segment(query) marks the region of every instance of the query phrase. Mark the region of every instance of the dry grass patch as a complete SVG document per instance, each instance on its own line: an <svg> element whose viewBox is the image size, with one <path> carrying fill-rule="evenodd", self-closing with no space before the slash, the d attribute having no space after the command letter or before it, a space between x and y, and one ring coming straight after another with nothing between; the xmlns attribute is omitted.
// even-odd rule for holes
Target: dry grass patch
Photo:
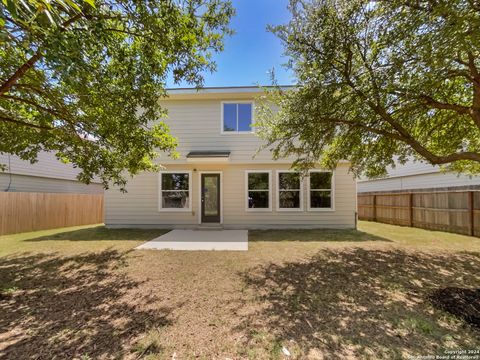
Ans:
<svg viewBox="0 0 480 360"><path fill-rule="evenodd" d="M171 359L203 359L283 359L287 348L290 359L371 358L400 358L409 354L437 354L448 348L480 348L480 333L460 319L433 306L429 299L432 293L446 287L480 288L480 240L464 236L370 223L361 223L360 231L315 230L311 231L254 231L250 233L250 250L246 252L184 252L131 250L143 241L159 236L162 231L112 230L98 227L25 234L0 238L0 357L12 358Z"/></svg>

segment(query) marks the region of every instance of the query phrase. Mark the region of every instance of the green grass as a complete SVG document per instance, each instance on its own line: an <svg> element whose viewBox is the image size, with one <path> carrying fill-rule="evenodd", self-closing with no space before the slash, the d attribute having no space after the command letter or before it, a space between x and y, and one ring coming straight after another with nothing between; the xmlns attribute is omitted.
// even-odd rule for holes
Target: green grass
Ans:
<svg viewBox="0 0 480 360"><path fill-rule="evenodd" d="M480 251L480 238L438 231L432 231L415 228L396 226L386 224L371 222L359 221L358 230L366 233L372 236L377 236L386 240L390 240L397 246L413 249L422 249L448 251L448 250L459 251Z"/></svg>
<svg viewBox="0 0 480 360"><path fill-rule="evenodd" d="M480 288L480 238L360 221L358 230L288 230L250 231L249 252L212 252L132 251L138 244L163 234L162 230L107 229L102 226L89 226L11 235L0 237L0 358L62 358L67 354L71 358L171 359L174 353L178 359L243 358L260 359L284 358L282 346L292 353L291 359L320 358L401 358L410 355L435 354L446 348L480 348L480 333L458 319L433 307L427 299L433 290L451 286Z"/></svg>
<svg viewBox="0 0 480 360"><path fill-rule="evenodd" d="M166 233L165 230L116 229L108 229L101 225L87 226L72 227L0 236L0 257L15 253L29 252L32 253L45 253L58 252L66 254L87 251L102 251L109 248L114 248L118 250L128 250L148 240Z"/></svg>

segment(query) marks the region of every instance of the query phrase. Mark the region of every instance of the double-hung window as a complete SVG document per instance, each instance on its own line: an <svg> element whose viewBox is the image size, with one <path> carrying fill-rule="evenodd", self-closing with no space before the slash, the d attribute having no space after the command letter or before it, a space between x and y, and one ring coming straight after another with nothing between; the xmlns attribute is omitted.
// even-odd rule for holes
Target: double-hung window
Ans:
<svg viewBox="0 0 480 360"><path fill-rule="evenodd" d="M255 171L246 171L246 209L249 211L271 211L271 197L270 193L271 189L271 171L253 170Z"/></svg>
<svg viewBox="0 0 480 360"><path fill-rule="evenodd" d="M222 102L222 133L247 133L252 131L253 113L253 102Z"/></svg>
<svg viewBox="0 0 480 360"><path fill-rule="evenodd" d="M166 211L187 211L191 209L191 172L183 172L179 171L171 172L160 172L160 183L159 185L160 189L159 210Z"/></svg>
<svg viewBox="0 0 480 360"><path fill-rule="evenodd" d="M333 176L332 172L315 170L311 170L309 174L308 183L308 206L309 210L329 210L333 209Z"/></svg>
<svg viewBox="0 0 480 360"><path fill-rule="evenodd" d="M302 179L300 173L296 172L286 171L279 171L277 174L277 190L278 188L277 206L278 210L302 210L303 208Z"/></svg>

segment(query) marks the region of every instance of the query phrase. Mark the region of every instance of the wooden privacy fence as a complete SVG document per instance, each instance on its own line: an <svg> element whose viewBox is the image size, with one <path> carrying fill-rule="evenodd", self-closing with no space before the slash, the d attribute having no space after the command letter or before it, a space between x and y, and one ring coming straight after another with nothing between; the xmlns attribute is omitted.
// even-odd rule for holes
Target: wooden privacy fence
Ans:
<svg viewBox="0 0 480 360"><path fill-rule="evenodd" d="M103 195L91 194L49 193L9 192L0 192L0 235L40 230L64 227L99 223L103 223L104 219L103 213L104 201Z"/></svg>
<svg viewBox="0 0 480 360"><path fill-rule="evenodd" d="M360 220L367 220L385 223L452 232L474 236L480 236L480 191L448 191L444 192L392 193L370 193L358 194L358 215Z"/></svg>

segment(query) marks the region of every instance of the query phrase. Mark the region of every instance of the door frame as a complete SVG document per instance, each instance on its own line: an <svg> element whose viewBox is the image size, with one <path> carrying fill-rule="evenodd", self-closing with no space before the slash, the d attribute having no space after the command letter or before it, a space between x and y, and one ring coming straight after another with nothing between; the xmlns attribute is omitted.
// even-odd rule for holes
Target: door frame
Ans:
<svg viewBox="0 0 480 360"><path fill-rule="evenodd" d="M199 198L198 205L198 224L202 224L202 174L219 174L220 176L219 184L220 188L220 224L223 224L223 172L221 171L199 171L198 185L199 195L198 200ZM214 224L216 223L211 223Z"/></svg>

